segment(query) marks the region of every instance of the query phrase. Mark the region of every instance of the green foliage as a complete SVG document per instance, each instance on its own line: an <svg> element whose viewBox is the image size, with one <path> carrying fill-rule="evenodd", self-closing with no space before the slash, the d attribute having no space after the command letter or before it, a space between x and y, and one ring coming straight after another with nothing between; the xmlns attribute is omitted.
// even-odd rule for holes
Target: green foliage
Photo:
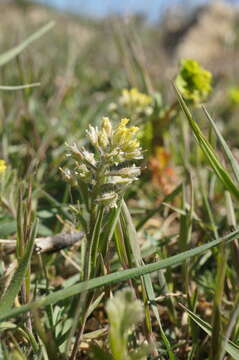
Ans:
<svg viewBox="0 0 239 360"><path fill-rule="evenodd" d="M238 205L239 191L238 140L237 87L224 99L225 90L231 82L232 73L215 74L215 87L209 113L217 113L214 121L203 106L204 119L198 116L198 105L207 99L212 90L212 75L192 59L183 59L176 81L179 104L165 76L168 72L160 57L155 56L159 41L157 28L129 21L121 26L116 22L105 22L61 15L55 26L51 22L41 27L35 24L39 16L39 23L45 23L44 8L32 6L23 9L10 24L2 18L2 35L0 62L0 134L0 288L2 295L0 306L0 359L30 359L39 360L88 358L109 360L142 359L180 360L205 359L222 360L225 355L237 359L239 337L238 272ZM86 235L74 246L51 254L37 254L34 245L34 236L49 236L82 230ZM158 146L163 154L154 158L158 173L146 163L157 153ZM164 185L172 181L172 187L166 191ZM155 175L160 178L157 184L152 181ZM192 114L187 105L193 105Z"/></svg>
<svg viewBox="0 0 239 360"><path fill-rule="evenodd" d="M32 309L36 309L57 303L70 297L107 285L131 279L157 271L171 267L176 267L192 257L199 255L222 243L227 242L229 243L237 238L239 233L239 229L226 236L217 240L212 241L207 244L199 246L195 248L167 258L154 263L141 266L138 267L101 276L95 278L54 292L31 303L11 310L0 316L0 321L4 321L11 318L27 312Z"/></svg>
<svg viewBox="0 0 239 360"><path fill-rule="evenodd" d="M110 326L110 346L113 357L114 360L129 360L136 359L135 354L130 354L128 350L128 343L129 331L132 331L138 322L142 321L143 317L143 307L139 300L135 299L133 293L130 289L125 289L118 292L113 298L109 300L106 306L106 310L108 315ZM143 356L137 358L140 360L145 359L146 352Z"/></svg>

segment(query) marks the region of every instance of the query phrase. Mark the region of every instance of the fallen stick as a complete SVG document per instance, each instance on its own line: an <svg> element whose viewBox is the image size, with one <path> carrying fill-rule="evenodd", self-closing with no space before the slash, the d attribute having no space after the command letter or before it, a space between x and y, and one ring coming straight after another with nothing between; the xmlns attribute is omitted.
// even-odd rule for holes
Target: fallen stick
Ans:
<svg viewBox="0 0 239 360"><path fill-rule="evenodd" d="M35 241L35 250L38 254L43 253L53 253L65 248L70 247L79 241L83 238L85 234L82 232L75 232L73 233L62 233L52 236L36 238ZM5 245L9 248L13 248L14 249L16 245L16 240L10 240L0 239L0 244L4 244Z"/></svg>

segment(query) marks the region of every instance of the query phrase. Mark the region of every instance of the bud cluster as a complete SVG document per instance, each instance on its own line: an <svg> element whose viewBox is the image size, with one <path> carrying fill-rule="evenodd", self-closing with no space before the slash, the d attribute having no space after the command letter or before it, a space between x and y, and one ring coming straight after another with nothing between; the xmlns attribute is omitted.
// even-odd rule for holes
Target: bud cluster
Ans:
<svg viewBox="0 0 239 360"><path fill-rule="evenodd" d="M117 201L120 195L130 183L137 179L140 174L140 168L135 165L132 161L142 159L142 150L136 136L138 129L137 127L127 127L129 119L123 118L114 130L108 117L103 117L100 128L90 126L86 132L94 151L90 152L83 147L78 147L77 144L69 145L67 143L68 152L67 156L73 160L71 168L61 169L65 180L76 186L83 182L89 185L92 193L92 198L98 203L110 208L117 206ZM126 163L131 165L125 166Z"/></svg>
<svg viewBox="0 0 239 360"><path fill-rule="evenodd" d="M151 96L147 95L143 93L139 92L137 88L133 88L131 89L123 89L121 95L119 99L119 104L129 110L135 113L140 114L150 115L153 111L152 106L153 101Z"/></svg>
<svg viewBox="0 0 239 360"><path fill-rule="evenodd" d="M177 87L185 99L195 105L200 103L206 100L212 90L212 85L211 87L212 79L212 74L208 71L201 67L197 61L190 59L184 59L181 61L181 65L179 73L176 78L175 82Z"/></svg>

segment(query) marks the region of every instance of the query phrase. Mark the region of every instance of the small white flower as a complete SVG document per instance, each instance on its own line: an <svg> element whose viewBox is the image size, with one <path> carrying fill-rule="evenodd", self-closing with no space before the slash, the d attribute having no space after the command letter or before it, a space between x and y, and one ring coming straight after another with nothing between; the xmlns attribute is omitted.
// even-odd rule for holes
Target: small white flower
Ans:
<svg viewBox="0 0 239 360"><path fill-rule="evenodd" d="M91 178L91 172L90 172L85 164L80 164L82 165L77 164L77 168L75 172L76 176L79 176L81 179L87 181L85 180L90 180Z"/></svg>
<svg viewBox="0 0 239 360"><path fill-rule="evenodd" d="M109 112L113 112L117 110L117 104L113 102L111 102L108 106L108 110Z"/></svg>
<svg viewBox="0 0 239 360"><path fill-rule="evenodd" d="M64 169L60 168L60 170L62 173L64 178L69 181L70 179L71 181L72 175L71 170L67 168Z"/></svg>
<svg viewBox="0 0 239 360"><path fill-rule="evenodd" d="M149 106L147 107L146 107L144 111L146 116L148 116L152 115L153 111L153 108Z"/></svg>
<svg viewBox="0 0 239 360"><path fill-rule="evenodd" d="M129 184L133 182L133 181L137 179L138 178L130 178L118 176L111 176L110 178L109 176L108 183L113 184Z"/></svg>
<svg viewBox="0 0 239 360"><path fill-rule="evenodd" d="M96 166L96 162L95 158L94 153L92 153L88 151L84 148L82 150L83 159L87 162L94 166Z"/></svg>
<svg viewBox="0 0 239 360"><path fill-rule="evenodd" d="M130 167L122 168L118 170L110 172L110 175L117 175L123 177L130 177L137 178L140 174L140 168L135 166L135 164L134 164Z"/></svg>
<svg viewBox="0 0 239 360"><path fill-rule="evenodd" d="M137 149L136 150L131 152L125 153L125 160L132 160L137 159L135 160L143 159L142 152L141 153L141 148Z"/></svg>
<svg viewBox="0 0 239 360"><path fill-rule="evenodd" d="M86 134L87 134L92 144L92 145L97 146L98 144L99 132L97 127L94 128L93 126L89 125L89 129L87 131L86 129Z"/></svg>

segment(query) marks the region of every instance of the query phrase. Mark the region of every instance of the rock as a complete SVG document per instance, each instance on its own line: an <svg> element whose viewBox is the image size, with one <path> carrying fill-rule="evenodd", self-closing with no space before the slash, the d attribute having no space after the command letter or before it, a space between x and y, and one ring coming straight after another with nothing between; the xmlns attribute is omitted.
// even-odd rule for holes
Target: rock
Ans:
<svg viewBox="0 0 239 360"><path fill-rule="evenodd" d="M222 1L215 1L202 8L198 15L197 20L188 30L184 35L180 43L176 49L176 59L178 60L182 58L193 58L205 66L215 68L215 64L219 63L222 56L225 51L230 51L235 40L235 32L234 28L237 14L236 7Z"/></svg>

